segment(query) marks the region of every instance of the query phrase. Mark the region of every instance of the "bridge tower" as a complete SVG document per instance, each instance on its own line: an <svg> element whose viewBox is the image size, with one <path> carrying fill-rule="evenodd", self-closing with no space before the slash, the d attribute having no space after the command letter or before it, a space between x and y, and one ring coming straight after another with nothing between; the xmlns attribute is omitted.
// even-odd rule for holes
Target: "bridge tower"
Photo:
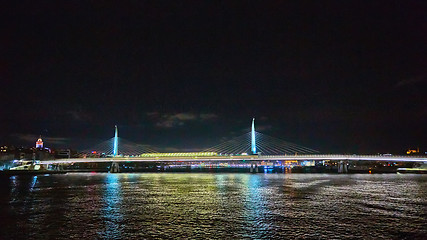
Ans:
<svg viewBox="0 0 427 240"><path fill-rule="evenodd" d="M252 123L251 138L251 148L252 154L256 154L257 153L256 144L255 129L254 123L255 119L254 117Z"/></svg>
<svg viewBox="0 0 427 240"><path fill-rule="evenodd" d="M113 147L113 155L115 158L118 154L118 129L116 124L115 126L115 133Z"/></svg>

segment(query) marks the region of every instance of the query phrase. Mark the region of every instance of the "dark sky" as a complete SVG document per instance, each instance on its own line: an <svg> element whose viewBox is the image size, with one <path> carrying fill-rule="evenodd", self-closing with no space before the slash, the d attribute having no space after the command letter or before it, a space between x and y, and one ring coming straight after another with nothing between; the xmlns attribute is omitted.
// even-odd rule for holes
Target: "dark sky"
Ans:
<svg viewBox="0 0 427 240"><path fill-rule="evenodd" d="M260 132L316 149L324 153L401 153L409 147L418 147L427 150L427 137L426 14L427 6L425 1L357 1L117 1L111 4L104 1L13 1L2 6L2 24L0 40L0 99L2 103L0 142L32 146L40 133L44 136L45 145L83 148L112 137L115 123L119 126L121 137L134 142L186 149L197 149L209 147L248 131L253 116Z"/></svg>

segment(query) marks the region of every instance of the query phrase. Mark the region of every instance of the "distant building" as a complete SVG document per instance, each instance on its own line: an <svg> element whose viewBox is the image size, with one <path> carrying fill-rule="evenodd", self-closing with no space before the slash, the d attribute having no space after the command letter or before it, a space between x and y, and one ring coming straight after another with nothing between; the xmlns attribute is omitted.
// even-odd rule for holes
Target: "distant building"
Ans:
<svg viewBox="0 0 427 240"><path fill-rule="evenodd" d="M419 152L419 148L415 149L408 149L406 153L408 154L406 155L412 155L412 154L416 155L419 154L420 150Z"/></svg>
<svg viewBox="0 0 427 240"><path fill-rule="evenodd" d="M13 146L3 145L5 146L0 146L0 161L11 160L15 159L15 150L14 146Z"/></svg>
<svg viewBox="0 0 427 240"><path fill-rule="evenodd" d="M50 149L46 148L36 148L34 151L33 156L33 160L49 160L54 159L54 155L52 154Z"/></svg>
<svg viewBox="0 0 427 240"><path fill-rule="evenodd" d="M56 159L71 158L71 157L75 151L73 151L70 149L58 149L54 151L54 156Z"/></svg>
<svg viewBox="0 0 427 240"><path fill-rule="evenodd" d="M36 142L36 148L43 148L43 142L41 136L40 136Z"/></svg>

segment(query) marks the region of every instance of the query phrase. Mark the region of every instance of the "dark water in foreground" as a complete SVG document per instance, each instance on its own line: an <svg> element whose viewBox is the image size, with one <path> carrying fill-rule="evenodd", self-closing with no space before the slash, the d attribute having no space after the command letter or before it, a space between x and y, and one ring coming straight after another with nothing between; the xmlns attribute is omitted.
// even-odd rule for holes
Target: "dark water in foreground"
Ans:
<svg viewBox="0 0 427 240"><path fill-rule="evenodd" d="M269 239L273 238L284 239L306 238L313 239L427 239L427 175L386 174L370 175L286 174L222 174L172 173L116 174L79 174L40 176L17 176L1 179L0 210L0 239L67 239L71 238L92 239L138 239L167 238L172 239L217 238L224 239L237 238Z"/></svg>

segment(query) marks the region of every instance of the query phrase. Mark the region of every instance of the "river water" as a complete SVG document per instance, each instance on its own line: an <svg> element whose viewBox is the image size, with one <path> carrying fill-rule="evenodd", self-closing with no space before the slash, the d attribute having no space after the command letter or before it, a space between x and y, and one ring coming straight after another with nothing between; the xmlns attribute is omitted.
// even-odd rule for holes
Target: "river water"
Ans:
<svg viewBox="0 0 427 240"><path fill-rule="evenodd" d="M74 173L76 174L7 177L1 180L0 205L0 239L190 239L365 239L427 239L427 175L393 174L249 174L167 173L118 174L95 173Z"/></svg>

